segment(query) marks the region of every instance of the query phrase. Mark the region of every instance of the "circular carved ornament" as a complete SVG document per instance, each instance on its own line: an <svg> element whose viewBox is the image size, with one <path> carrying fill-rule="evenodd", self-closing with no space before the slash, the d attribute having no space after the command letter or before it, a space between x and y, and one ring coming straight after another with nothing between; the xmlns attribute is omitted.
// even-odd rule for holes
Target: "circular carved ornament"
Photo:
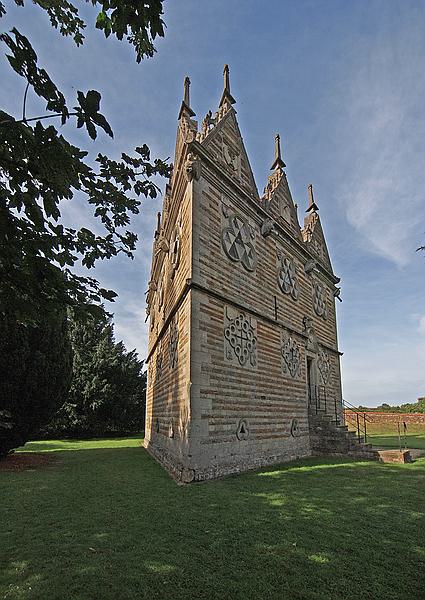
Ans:
<svg viewBox="0 0 425 600"><path fill-rule="evenodd" d="M326 299L327 293L325 288L320 282L316 282L314 286L314 297L313 299L314 309L317 315L323 317L325 320L327 317L327 304Z"/></svg>
<svg viewBox="0 0 425 600"><path fill-rule="evenodd" d="M278 273L278 280L279 286L283 293L291 295L294 300L297 300L299 296L299 292L296 275L296 269L294 261L286 257L282 261Z"/></svg>
<svg viewBox="0 0 425 600"><path fill-rule="evenodd" d="M252 241L252 232L247 222L241 216L233 214L229 218L229 226L224 228L222 232L222 242L223 248L227 256L234 262L241 262L244 268L251 272L255 270L257 262L257 256Z"/></svg>

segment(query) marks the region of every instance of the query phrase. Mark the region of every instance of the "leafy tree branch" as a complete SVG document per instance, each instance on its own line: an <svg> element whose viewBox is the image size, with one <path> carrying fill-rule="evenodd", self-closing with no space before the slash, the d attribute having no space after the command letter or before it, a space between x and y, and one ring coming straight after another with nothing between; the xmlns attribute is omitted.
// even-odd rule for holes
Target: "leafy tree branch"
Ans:
<svg viewBox="0 0 425 600"><path fill-rule="evenodd" d="M115 292L102 288L94 278L77 275L73 269L78 261L89 270L99 260L108 259L121 253L132 258L138 236L130 230L131 216L139 214L141 197L155 198L159 190L152 178L156 176L168 176L170 169L165 161L158 159L152 160L148 146L142 145L136 148L134 157L122 152L121 160L113 160L99 153L93 162L88 162L88 153L72 144L52 125L45 127L41 121L59 116L63 125L73 118L77 128L84 128L94 141L100 130L113 138L112 128L100 110L102 96L96 90L78 91L75 105L70 107L65 96L57 87L45 69L38 65L38 57L29 40L13 27L11 32L0 34L0 40L7 48L7 58L13 70L26 81L26 86L21 120L0 109L0 276L2 283L0 290L0 314L13 313L20 322L37 322L39 314L72 305L77 311L102 310L95 303L115 299ZM153 54L152 40L158 35L163 35L162 2L91 2L101 5L97 26L104 30L106 37L112 33L120 40L125 36L135 47L137 60ZM47 12L53 25L65 36L71 35L78 46L83 41L82 30L86 27L73 4L62 0L38 0L34 3ZM96 233L85 227L67 227L62 221L62 203L75 200L76 196L86 199L101 227ZM46 115L26 118L26 101L29 88L46 103ZM5 5L0 3L0 15L5 14ZM21 0L15 3L24 6Z"/></svg>

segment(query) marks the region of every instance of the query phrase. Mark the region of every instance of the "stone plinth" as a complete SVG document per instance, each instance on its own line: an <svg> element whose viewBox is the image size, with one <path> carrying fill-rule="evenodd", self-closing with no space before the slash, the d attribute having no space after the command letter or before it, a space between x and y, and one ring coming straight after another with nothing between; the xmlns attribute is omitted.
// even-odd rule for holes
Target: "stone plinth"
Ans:
<svg viewBox="0 0 425 600"><path fill-rule="evenodd" d="M380 462L389 463L407 463L412 462L412 458L409 450L402 450L404 451L396 450L379 450L378 453Z"/></svg>

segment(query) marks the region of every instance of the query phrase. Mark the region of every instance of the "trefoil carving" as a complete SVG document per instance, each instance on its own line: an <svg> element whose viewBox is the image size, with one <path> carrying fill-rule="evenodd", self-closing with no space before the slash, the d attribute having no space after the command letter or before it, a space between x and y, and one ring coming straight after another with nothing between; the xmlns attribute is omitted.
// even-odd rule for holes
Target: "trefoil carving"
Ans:
<svg viewBox="0 0 425 600"><path fill-rule="evenodd" d="M314 309L317 315L327 320L328 311L327 313L327 292L323 284L319 282L315 282L313 290L313 303Z"/></svg>
<svg viewBox="0 0 425 600"><path fill-rule="evenodd" d="M238 424L236 432L236 436L239 441L245 440L248 439L249 435L249 429L246 421L242 419L241 419Z"/></svg>
<svg viewBox="0 0 425 600"><path fill-rule="evenodd" d="M296 274L296 266L294 260L288 257L284 257L279 251L278 256L280 260L278 271L278 283L281 290L284 293L291 296L294 300L297 300L300 294L298 286L298 282Z"/></svg>
<svg viewBox="0 0 425 600"><path fill-rule="evenodd" d="M222 246L227 256L234 262L240 262L246 270L251 272L255 270L257 262L257 255L253 243L253 238L255 238L255 234L244 218L237 214L231 214L228 218L229 225L223 228L222 233Z"/></svg>
<svg viewBox="0 0 425 600"><path fill-rule="evenodd" d="M301 431L298 419L297 418L293 418L291 422L291 436L294 437L300 437L301 435Z"/></svg>

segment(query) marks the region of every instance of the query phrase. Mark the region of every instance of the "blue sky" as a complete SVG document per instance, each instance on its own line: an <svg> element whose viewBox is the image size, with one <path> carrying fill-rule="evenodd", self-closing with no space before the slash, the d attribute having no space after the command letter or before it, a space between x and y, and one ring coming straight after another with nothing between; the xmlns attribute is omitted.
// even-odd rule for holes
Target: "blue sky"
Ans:
<svg viewBox="0 0 425 600"><path fill-rule="evenodd" d="M114 129L114 141L102 135L94 143L71 125L66 125L66 136L94 154L100 151L116 157L142 143L148 143L154 156L172 157L184 75L190 75L192 105L200 122L207 111L216 109L221 95L223 63L230 64L232 93L237 101L238 119L259 190L264 187L273 155L274 132L281 134L289 184L301 212L307 203L307 185L312 181L335 272L341 277L343 304L338 303L339 345L344 354L342 361L344 395L350 402L368 404L412 402L425 391L425 257L414 250L425 241L425 116L425 5L422 1L360 0L350 2L341 0L207 0L165 0L166 38L158 40L156 56L137 65L131 46L108 38L90 26L95 16L91 7L77 1L88 21L85 45L78 49L50 27L46 13L29 4L23 9L8 4L8 16L0 20L1 31L15 26L31 39L40 61L70 100L78 90L97 89L102 93L102 109ZM134 261L119 258L98 265L92 274L120 294L114 305L116 337L145 356L147 333L144 323L145 293L149 272L152 235L161 200L144 200L141 213L132 223L140 238ZM2 54L0 58L0 108L19 116L25 82L11 72ZM78 226L91 223L90 211L78 198L63 206L64 219ZM30 98L27 115L43 114L43 106L34 98Z"/></svg>

